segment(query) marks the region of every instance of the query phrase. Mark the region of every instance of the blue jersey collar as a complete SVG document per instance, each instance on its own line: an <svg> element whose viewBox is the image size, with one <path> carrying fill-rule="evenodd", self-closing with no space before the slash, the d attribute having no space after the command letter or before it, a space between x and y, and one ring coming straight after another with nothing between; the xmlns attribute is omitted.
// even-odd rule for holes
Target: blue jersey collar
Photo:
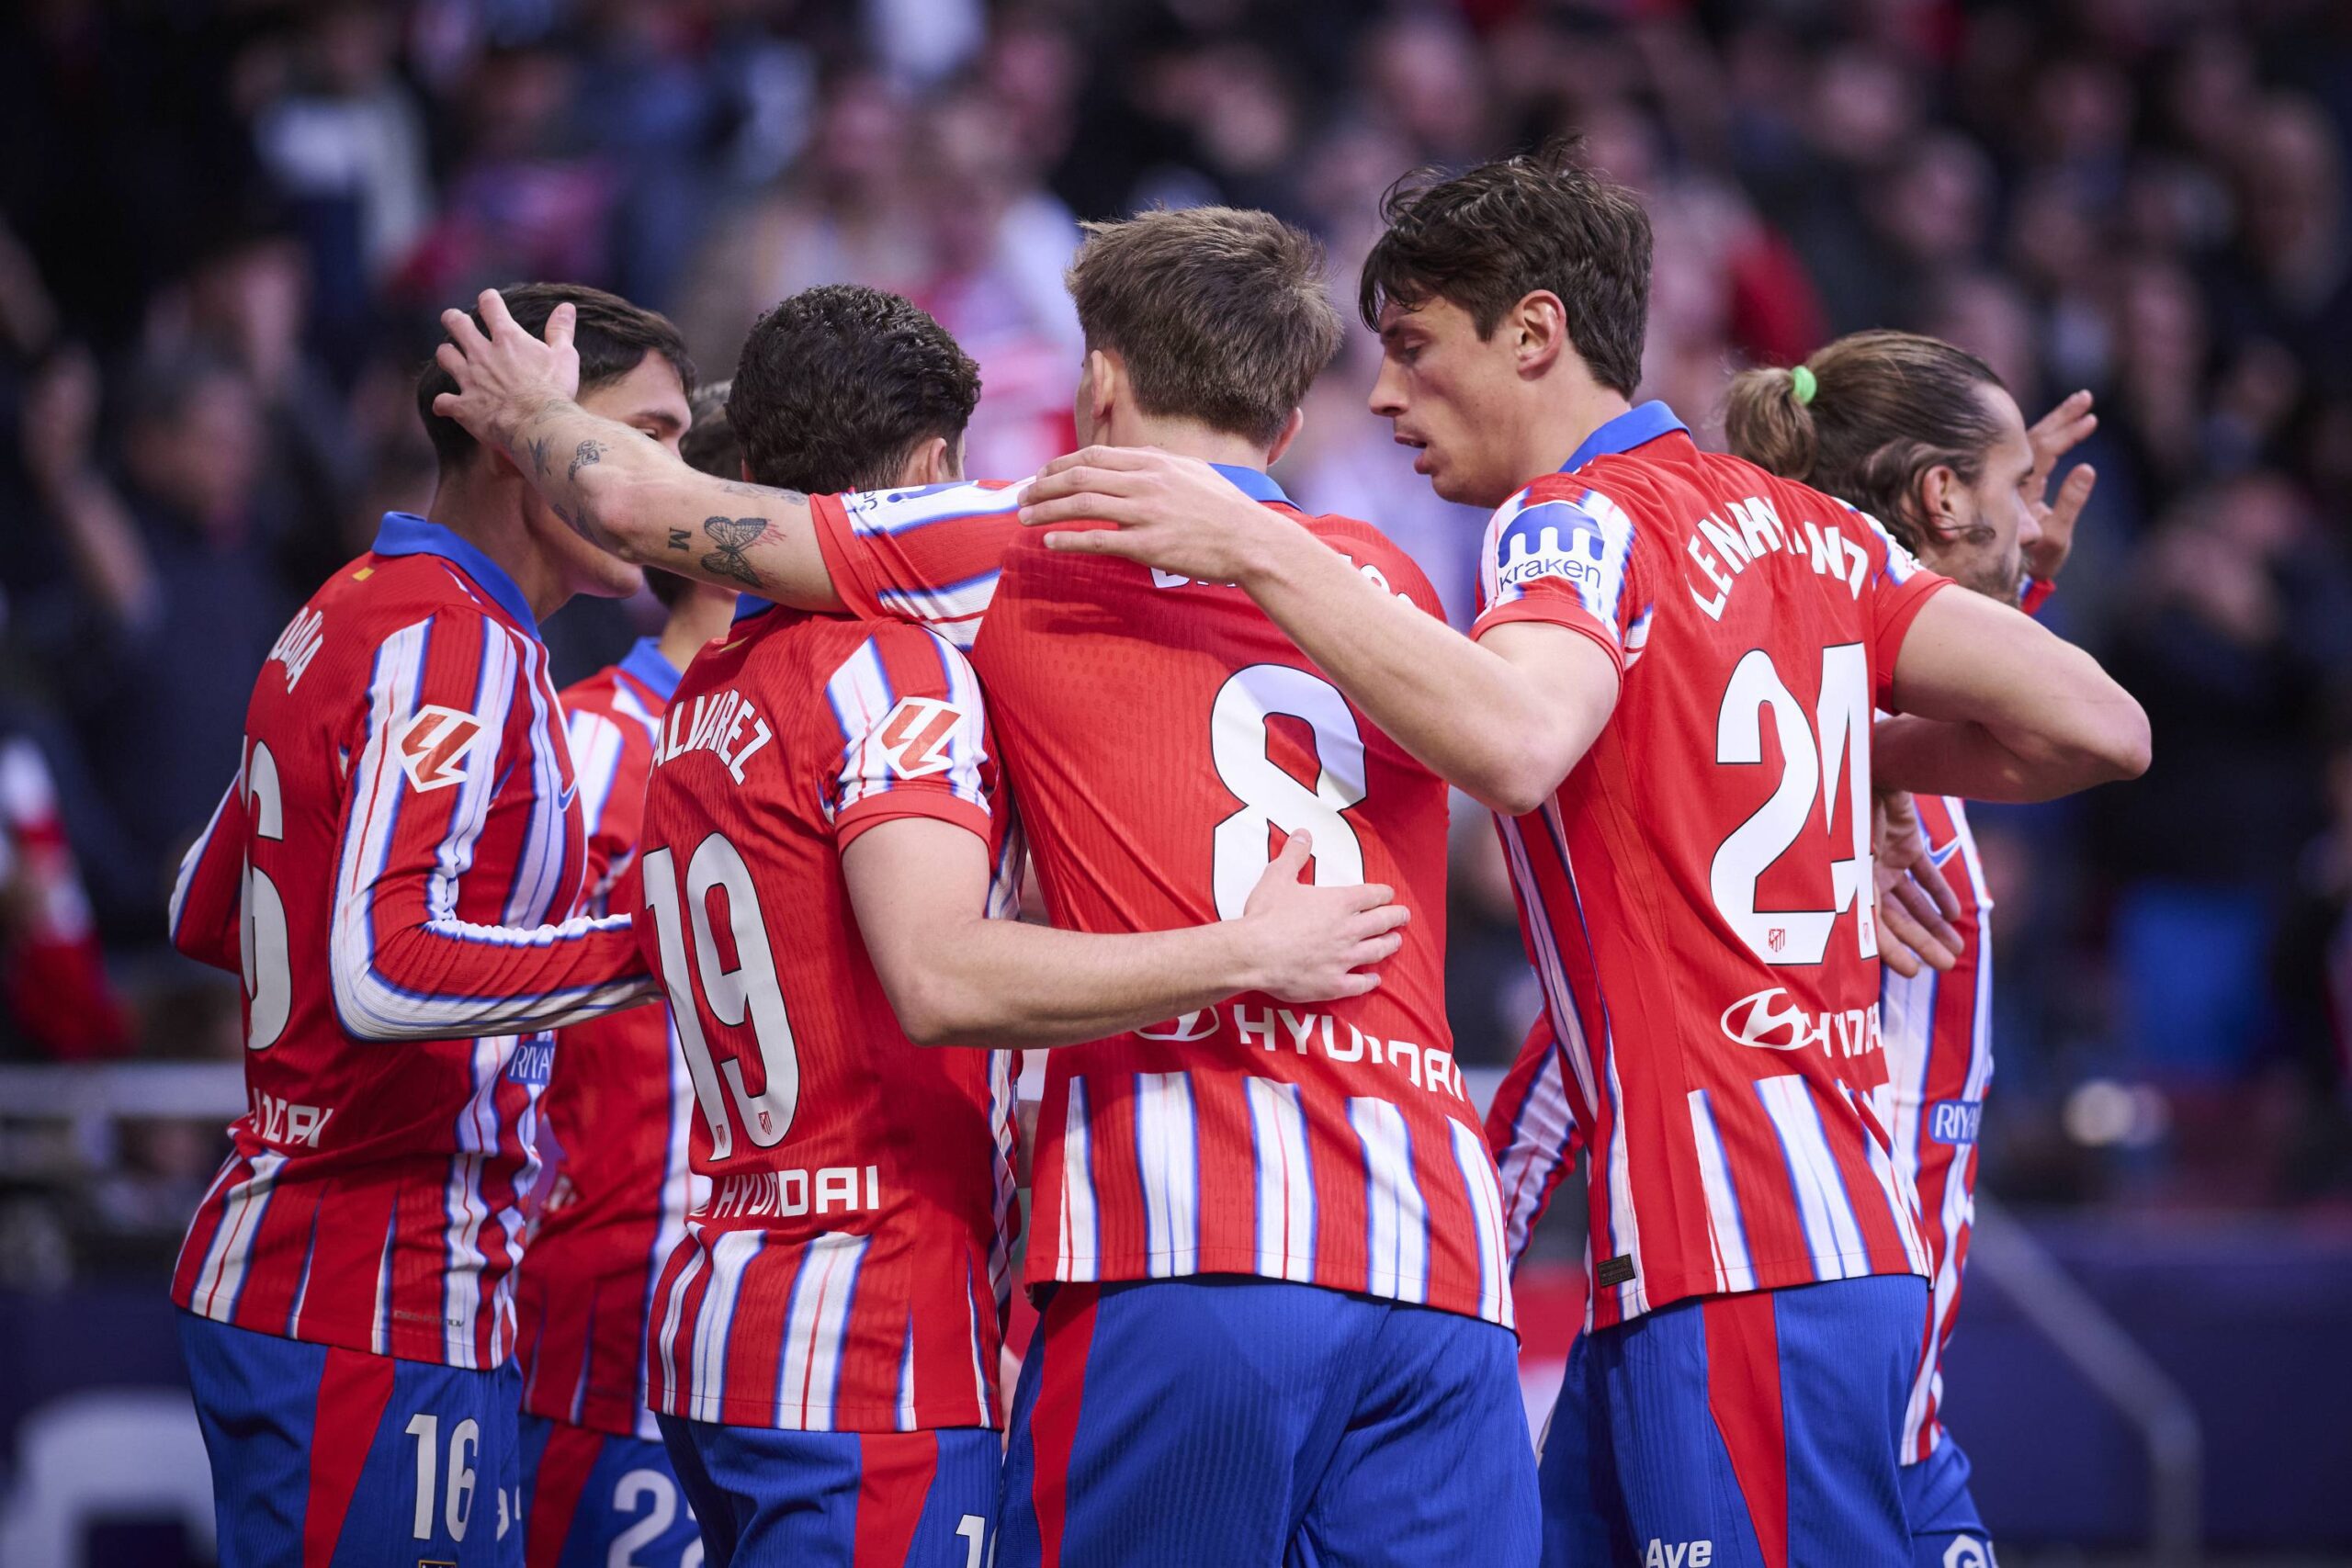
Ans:
<svg viewBox="0 0 2352 1568"><path fill-rule="evenodd" d="M1237 465L1211 464L1213 468L1246 494L1259 502L1295 505L1278 483L1263 471Z"/></svg>
<svg viewBox="0 0 2352 1568"><path fill-rule="evenodd" d="M672 700L683 672L662 652L658 637L639 637L620 662L617 668L653 692L665 703Z"/></svg>
<svg viewBox="0 0 2352 1568"><path fill-rule="evenodd" d="M736 623L765 612L775 607L775 602L757 595L745 593L739 596L731 620Z"/></svg>
<svg viewBox="0 0 2352 1568"><path fill-rule="evenodd" d="M1572 472L1600 456L1623 453L1670 433L1687 432L1687 428L1664 401L1653 400L1640 404L1601 424L1575 451L1560 471Z"/></svg>
<svg viewBox="0 0 2352 1568"><path fill-rule="evenodd" d="M437 556L452 562L535 637L538 636L537 623L526 596L511 576L475 544L446 526L413 513L390 511L384 515L371 549L379 556L395 557L424 554Z"/></svg>

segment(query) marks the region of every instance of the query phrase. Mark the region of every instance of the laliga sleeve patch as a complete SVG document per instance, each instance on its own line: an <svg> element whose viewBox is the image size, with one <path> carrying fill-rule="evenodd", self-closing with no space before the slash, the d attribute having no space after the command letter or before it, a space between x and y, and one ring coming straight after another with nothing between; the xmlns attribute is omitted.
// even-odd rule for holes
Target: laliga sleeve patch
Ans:
<svg viewBox="0 0 2352 1568"><path fill-rule="evenodd" d="M902 779L913 779L945 772L954 764L950 739L967 716L965 709L948 701L910 695L900 699L888 714L876 735L891 772Z"/></svg>
<svg viewBox="0 0 2352 1568"><path fill-rule="evenodd" d="M392 746L414 791L428 792L458 784L465 775L461 763L481 739L486 728L473 715L438 705L423 707L406 720L396 732Z"/></svg>

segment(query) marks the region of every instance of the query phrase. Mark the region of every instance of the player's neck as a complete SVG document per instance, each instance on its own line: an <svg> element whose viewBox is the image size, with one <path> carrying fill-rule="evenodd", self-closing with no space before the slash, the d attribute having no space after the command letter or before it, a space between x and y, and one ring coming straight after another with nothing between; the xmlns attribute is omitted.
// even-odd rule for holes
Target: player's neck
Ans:
<svg viewBox="0 0 2352 1568"><path fill-rule="evenodd" d="M660 652L675 668L683 671L703 646L728 632L737 603L735 595L698 587L690 590L671 611L657 645Z"/></svg>
<svg viewBox="0 0 2352 1568"><path fill-rule="evenodd" d="M1265 470L1269 463L1266 446L1247 437L1215 430L1193 421L1122 413L1096 434L1100 444L1123 446L1150 446L1216 464Z"/></svg>
<svg viewBox="0 0 2352 1568"><path fill-rule="evenodd" d="M1531 424L1522 449L1521 468L1527 480L1560 470L1595 432L1633 407L1627 397L1584 376L1574 376L1545 399Z"/></svg>
<svg viewBox="0 0 2352 1568"><path fill-rule="evenodd" d="M569 599L571 592L556 565L537 544L521 509L525 493L520 478L510 470L501 477L494 463L482 459L471 470L441 477L427 513L428 519L469 541L511 578L529 605L535 619L542 623Z"/></svg>

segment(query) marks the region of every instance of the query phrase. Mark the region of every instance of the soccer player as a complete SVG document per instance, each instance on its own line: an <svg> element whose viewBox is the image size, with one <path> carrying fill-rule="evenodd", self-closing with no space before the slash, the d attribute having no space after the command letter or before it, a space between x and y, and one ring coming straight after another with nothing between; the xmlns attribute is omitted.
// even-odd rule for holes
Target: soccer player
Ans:
<svg viewBox="0 0 2352 1568"><path fill-rule="evenodd" d="M699 658L682 682L648 790L642 927L672 996L706 1120L694 1164L714 1182L656 1287L651 1396L716 1564L819 1560L961 1566L982 1556L999 1469L994 1381L1013 1199L1011 1058L1006 1053L923 1049L918 1044L1055 1045L1204 1011L1237 992L1262 991L1294 1005L1370 990L1355 965L1394 951L1400 908L1362 914L1386 888L1301 886L1310 840L1303 834L1264 866L1238 919L1139 934L1081 935L1005 920L1020 857L977 680L965 658L928 628L806 615L749 600L731 637ZM901 298L839 286L789 298L754 328L731 395L757 472L804 488L927 487L956 477L978 372L940 326Z"/></svg>
<svg viewBox="0 0 2352 1568"><path fill-rule="evenodd" d="M1508 159L1393 196L1362 282L1362 307L1385 350L1372 402L1446 498L1498 507L1486 536L1482 613L1468 638L1415 615L1220 496L1198 466L1162 453L1088 451L1048 466L1024 509L1040 525L1107 518L1122 527L1057 536L1057 549L1146 560L1160 571L1240 584L1372 720L1498 814L1530 951L1545 994L1566 1120L1588 1146L1592 1328L1578 1340L1542 1457L1547 1561L1891 1562L1910 1555L1894 1458L1927 1304L1916 1201L1889 1152L1873 892L1871 784L2034 799L2141 771L2149 749L2144 715L2091 660L2005 605L1947 587L1840 502L1700 449L1663 403L1634 405L1651 254L1647 219L1634 197L1547 156Z"/></svg>
<svg viewBox="0 0 2352 1568"><path fill-rule="evenodd" d="M1528 1562L1535 1542L1532 1467L1520 1409L1495 1174L1451 1054L1442 998L1445 788L1379 731L1242 594L1220 583L1052 553L1018 529L1013 489L977 484L817 498L721 491L641 450L626 464L549 475L549 491L600 540L808 605L920 620L971 650L1056 924L1091 932L1146 931L1237 914L1266 865L1311 834L1317 881L1393 883L1415 920L1376 992L1317 1009L1255 993L1053 1055L1041 1117L1029 1275L1044 1310L1014 1402L1000 1563L1269 1562L1293 1552L1342 1561ZM1301 513L1263 472L1297 430L1297 402L1340 338L1313 242L1265 214L1208 209L1151 214L1092 231L1069 277L1089 348L1074 412L1082 434L1191 453L1228 494L1411 615L1442 624L1424 578L1403 553L1364 524ZM467 388L448 407L502 443L609 441L604 427L561 400L561 353L494 321L489 336L456 321L444 357ZM755 477L766 481L754 389L748 359L732 400Z"/></svg>
<svg viewBox="0 0 2352 1568"><path fill-rule="evenodd" d="M1924 566L2001 604L2039 603L2052 589L2097 476L2086 465L2073 469L2052 504L2046 499L2054 464L2095 426L2088 393L2075 393L2030 430L2007 388L1981 359L1944 342L1903 332L1865 332L1837 340L1793 369L1750 369L1733 379L1725 414L1731 450L1774 473L1814 485L1875 515ZM1954 1326L1973 1216L1978 1126L1992 1078L1990 898L1961 798L1926 794L1915 805L1935 863L1953 863L1947 878L1958 898L1959 962L1948 974L1886 975L1882 993L1883 1032L1892 1094L1891 1152L1919 1194L1930 1266L1930 1305L1924 1352L1905 1410L1900 1449L1905 1505L1919 1568L1990 1563L1992 1548L1969 1489L1969 1461L1940 1423L1940 1359Z"/></svg>
<svg viewBox="0 0 2352 1568"><path fill-rule="evenodd" d="M428 367L417 400L440 463L430 517L389 513L369 552L334 576L286 627L256 680L235 782L183 866L171 905L171 935L183 953L243 975L249 1111L232 1126L232 1152L198 1208L174 1277L185 1351L213 1470L224 1564L518 1563L513 1279L551 1045L529 1035L647 999L653 989L627 919L577 917L587 849L573 764L537 625L576 592L633 592L640 574L585 544L554 516L506 453L486 450L432 406L449 380ZM601 291L533 284L493 294L503 318L572 322L584 397L634 443L671 453L688 423L692 365L669 321Z"/></svg>
<svg viewBox="0 0 2352 1568"><path fill-rule="evenodd" d="M648 1308L655 1275L681 1237L693 1180L686 1155L694 1093L664 1007L644 1007L575 1024L562 1032L541 1109L542 1135L553 1150L542 1186L548 1192L517 1274L525 1562L531 1568L625 1561L674 1565L697 1537L648 1404L645 1380ZM561 693L587 840L586 914L632 908L644 790L665 709L687 661L730 625L736 594L656 570L646 578L670 613L659 636L641 638L622 660ZM701 471L735 479L742 470L721 383L696 389L681 454Z"/></svg>

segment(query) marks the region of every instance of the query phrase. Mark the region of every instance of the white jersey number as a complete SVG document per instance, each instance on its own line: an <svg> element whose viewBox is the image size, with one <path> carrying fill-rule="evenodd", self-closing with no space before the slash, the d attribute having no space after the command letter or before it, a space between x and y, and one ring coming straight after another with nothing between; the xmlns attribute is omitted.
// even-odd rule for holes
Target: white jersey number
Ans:
<svg viewBox="0 0 2352 1568"><path fill-rule="evenodd" d="M665 847L644 858L643 875L676 1030L711 1138L714 1161L730 1156L734 1135L729 1100L753 1145L768 1148L783 1141L796 1115L798 1086L797 1051L752 874L739 852L725 837L712 833L694 850L685 873L684 907L691 918L695 975L713 1017L731 1030L750 1022L764 1082L759 1095L747 1091L742 1061L734 1055L716 1063L702 1030L687 963L673 850ZM728 969L711 927L709 894L723 888L737 966Z"/></svg>
<svg viewBox="0 0 2352 1568"><path fill-rule="evenodd" d="M1353 715L1336 687L1308 671L1287 666L1261 663L1236 671L1218 691L1211 714L1212 760L1222 783L1243 805L1214 829L1214 895L1220 919L1238 919L1270 861L1269 826L1312 834L1315 880L1318 886L1350 886L1363 882L1362 845L1342 813L1365 799L1364 747ZM1276 715L1295 718L1313 729L1317 773L1312 790L1276 763L1269 753L1269 719Z"/></svg>
<svg viewBox="0 0 2352 1568"><path fill-rule="evenodd" d="M242 972L247 1000L246 1044L250 1050L264 1050L278 1040L288 1021L291 996L288 923L283 899L270 876L252 865L250 840L241 884ZM266 744L255 742L244 773L245 805L251 838L281 842L284 837L283 799L277 764Z"/></svg>
<svg viewBox="0 0 2352 1568"><path fill-rule="evenodd" d="M1711 893L1720 915L1760 961L1773 965L1810 965L1823 962L1838 917L1857 908L1857 951L1863 957L1876 956L1870 795L1871 697L1866 650L1860 643L1823 649L1819 700L1810 716L1789 691L1766 650L1753 649L1740 660L1728 682L1719 712L1715 761L1722 766L1756 766L1763 761L1764 717L1769 714L1782 761L1782 773L1771 795L1720 844L1709 868ZM1837 806L1841 773L1850 795L1844 825L1851 852L1830 864L1833 908L1823 909L1758 910L1758 881L1794 845L1817 807L1835 842L1839 832Z"/></svg>

